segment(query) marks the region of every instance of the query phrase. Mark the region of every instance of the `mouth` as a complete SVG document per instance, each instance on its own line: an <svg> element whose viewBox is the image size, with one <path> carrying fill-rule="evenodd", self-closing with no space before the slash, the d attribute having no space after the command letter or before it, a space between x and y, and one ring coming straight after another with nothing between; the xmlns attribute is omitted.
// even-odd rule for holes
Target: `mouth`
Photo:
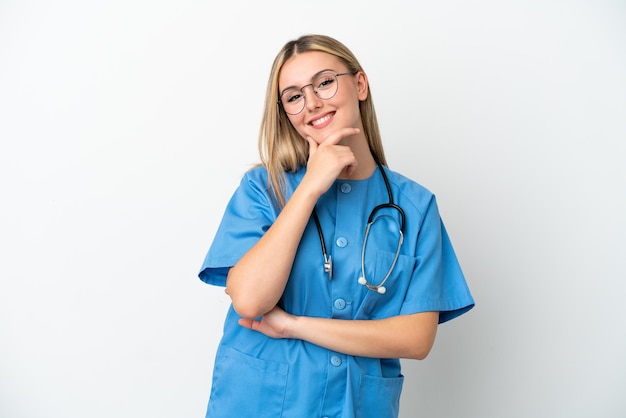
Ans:
<svg viewBox="0 0 626 418"><path fill-rule="evenodd" d="M322 128L328 125L331 121L334 116L335 112L330 112L316 119L312 120L308 123L311 126L315 128Z"/></svg>

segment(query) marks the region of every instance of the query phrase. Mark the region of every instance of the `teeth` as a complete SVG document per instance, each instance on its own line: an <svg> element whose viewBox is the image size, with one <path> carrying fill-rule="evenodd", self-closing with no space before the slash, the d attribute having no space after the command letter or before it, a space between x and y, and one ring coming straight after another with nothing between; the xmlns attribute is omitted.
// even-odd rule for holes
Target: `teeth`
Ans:
<svg viewBox="0 0 626 418"><path fill-rule="evenodd" d="M331 118L331 115L328 115L324 117L311 122L312 125L315 126L319 125L325 122Z"/></svg>

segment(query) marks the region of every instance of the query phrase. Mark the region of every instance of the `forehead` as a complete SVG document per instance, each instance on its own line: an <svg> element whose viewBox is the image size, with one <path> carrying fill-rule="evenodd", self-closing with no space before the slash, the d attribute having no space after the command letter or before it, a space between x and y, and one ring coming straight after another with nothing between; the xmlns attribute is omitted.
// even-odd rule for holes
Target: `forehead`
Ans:
<svg viewBox="0 0 626 418"><path fill-rule="evenodd" d="M317 51L310 51L298 54L285 61L281 69L278 80L279 86L279 90L289 86L298 86L308 84L313 76L320 71L328 69L337 72L345 71L346 67L337 56L323 52Z"/></svg>

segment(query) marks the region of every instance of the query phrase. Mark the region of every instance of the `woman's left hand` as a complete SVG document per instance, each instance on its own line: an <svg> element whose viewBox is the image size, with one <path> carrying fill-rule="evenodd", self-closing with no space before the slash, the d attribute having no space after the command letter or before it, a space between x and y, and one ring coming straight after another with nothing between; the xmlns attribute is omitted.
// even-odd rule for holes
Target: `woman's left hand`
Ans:
<svg viewBox="0 0 626 418"><path fill-rule="evenodd" d="M271 310L265 314L258 320L243 318L239 319L238 324L244 327L264 334L269 337L278 339L289 338L288 330L290 324L294 321L295 317L276 306Z"/></svg>

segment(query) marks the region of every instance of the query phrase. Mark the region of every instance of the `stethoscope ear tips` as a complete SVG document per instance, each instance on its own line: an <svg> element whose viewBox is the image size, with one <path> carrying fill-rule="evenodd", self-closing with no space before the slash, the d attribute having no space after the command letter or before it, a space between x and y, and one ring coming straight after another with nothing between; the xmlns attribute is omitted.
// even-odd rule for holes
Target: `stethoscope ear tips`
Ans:
<svg viewBox="0 0 626 418"><path fill-rule="evenodd" d="M371 290L375 290L381 295L386 293L386 288L383 286L376 286L368 285L366 279L363 277L359 277L358 282L360 284L365 286L369 289Z"/></svg>

